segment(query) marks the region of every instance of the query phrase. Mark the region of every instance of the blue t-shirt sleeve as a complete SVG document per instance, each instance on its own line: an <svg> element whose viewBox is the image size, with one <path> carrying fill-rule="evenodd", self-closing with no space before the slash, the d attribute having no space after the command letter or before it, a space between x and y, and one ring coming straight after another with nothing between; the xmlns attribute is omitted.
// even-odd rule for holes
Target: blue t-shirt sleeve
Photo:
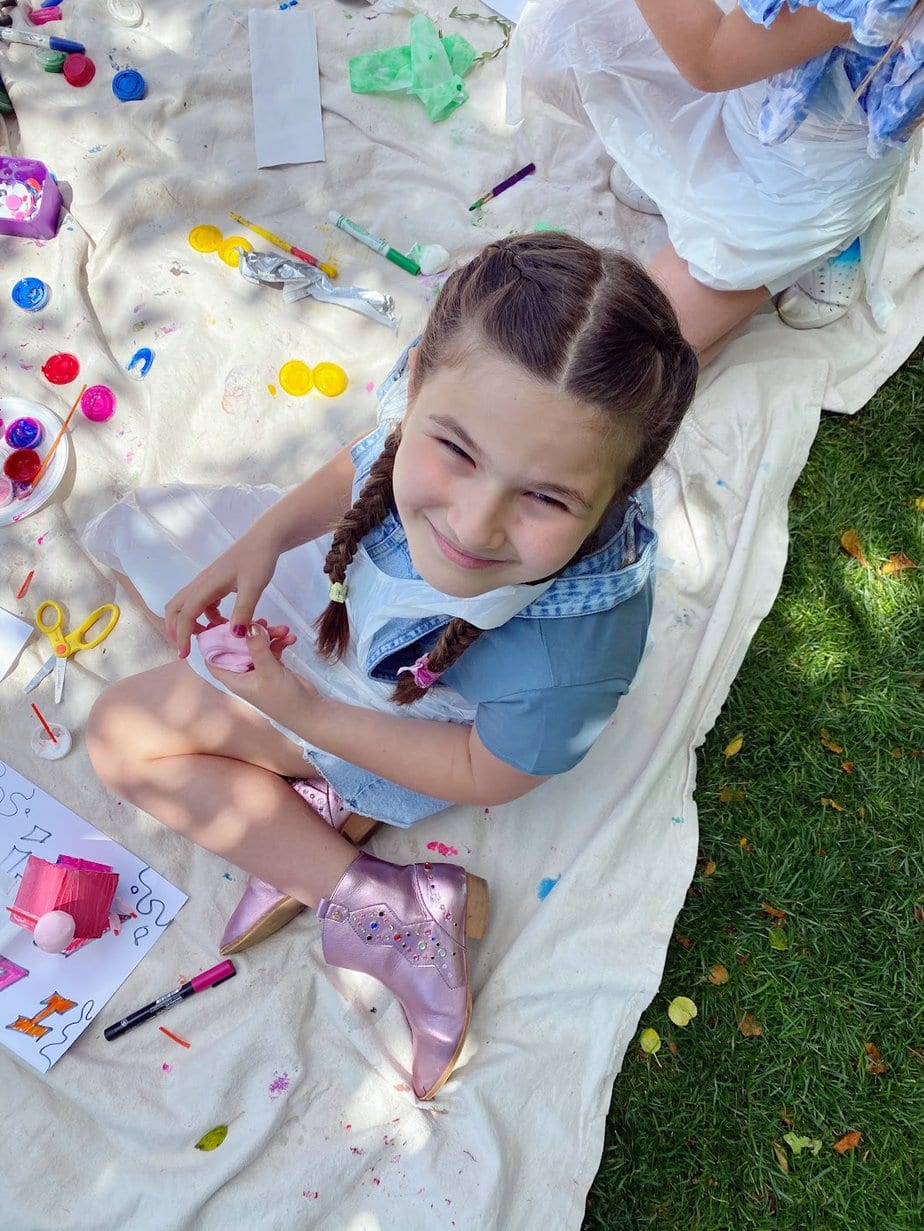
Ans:
<svg viewBox="0 0 924 1231"><path fill-rule="evenodd" d="M542 776L556 775L570 769L584 757L612 716L620 698L628 689L630 680L609 679L589 684L558 686L519 693L480 704L476 711L475 727L481 741L494 756L522 772Z"/></svg>

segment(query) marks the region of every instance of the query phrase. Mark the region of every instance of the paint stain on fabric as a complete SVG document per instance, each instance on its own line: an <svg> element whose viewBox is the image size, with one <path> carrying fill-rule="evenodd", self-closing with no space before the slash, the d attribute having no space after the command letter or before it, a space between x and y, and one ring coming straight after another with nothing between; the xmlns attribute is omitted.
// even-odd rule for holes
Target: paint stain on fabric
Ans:
<svg viewBox="0 0 924 1231"><path fill-rule="evenodd" d="M302 1197L311 1200L318 1200L319 1194L317 1190L311 1190L307 1189L302 1191Z"/></svg>
<svg viewBox="0 0 924 1231"><path fill-rule="evenodd" d="M453 846L437 841L432 841L427 844L427 850L437 851L442 857L459 855L458 849Z"/></svg>
<svg viewBox="0 0 924 1231"><path fill-rule="evenodd" d="M162 1065L162 1072L169 1073L173 1067L169 1063L164 1062Z"/></svg>
<svg viewBox="0 0 924 1231"><path fill-rule="evenodd" d="M275 1071L273 1081L269 1084L268 1091L271 1099L275 1100L288 1092L291 1084L291 1080L287 1072L279 1073Z"/></svg>
<svg viewBox="0 0 924 1231"><path fill-rule="evenodd" d="M372 381L368 381L365 386L366 393L373 393L375 389L375 383Z"/></svg>
<svg viewBox="0 0 924 1231"><path fill-rule="evenodd" d="M549 894L561 878L561 874L555 877L546 877L541 880L537 887L537 896L540 900L544 900Z"/></svg>
<svg viewBox="0 0 924 1231"><path fill-rule="evenodd" d="M684 817L675 816L671 818L674 825L682 825L684 822Z"/></svg>

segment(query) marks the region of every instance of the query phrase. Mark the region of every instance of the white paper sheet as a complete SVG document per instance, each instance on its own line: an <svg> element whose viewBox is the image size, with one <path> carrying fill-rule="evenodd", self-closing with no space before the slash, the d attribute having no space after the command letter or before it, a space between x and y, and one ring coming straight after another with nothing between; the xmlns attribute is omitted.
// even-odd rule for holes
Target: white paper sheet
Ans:
<svg viewBox="0 0 924 1231"><path fill-rule="evenodd" d="M30 853L52 863L62 854L110 865L120 876L114 907L126 914L117 936L112 930L67 955L43 953L33 942L31 932L10 923L4 900L0 932L0 1042L34 1068L45 1073L78 1038L161 935L188 897L151 868L0 760L0 871L18 884Z"/></svg>
<svg viewBox="0 0 924 1231"><path fill-rule="evenodd" d="M249 24L253 109L257 164L261 168L290 164L323 161L325 157L321 109L316 26L314 15L308 11L287 9L283 11L249 11Z"/></svg>
<svg viewBox="0 0 924 1231"><path fill-rule="evenodd" d="M0 607L0 681L7 674L16 661L20 653L34 630L34 626Z"/></svg>

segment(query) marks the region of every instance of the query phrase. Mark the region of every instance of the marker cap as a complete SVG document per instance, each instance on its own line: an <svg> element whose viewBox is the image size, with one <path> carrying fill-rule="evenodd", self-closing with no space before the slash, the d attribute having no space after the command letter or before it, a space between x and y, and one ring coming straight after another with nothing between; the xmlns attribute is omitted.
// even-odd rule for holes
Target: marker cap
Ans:
<svg viewBox="0 0 924 1231"><path fill-rule="evenodd" d="M11 297L15 305L23 310L32 312L41 310L48 303L48 289L46 285L41 279L33 277L25 277L16 282L11 293Z"/></svg>
<svg viewBox="0 0 924 1231"><path fill-rule="evenodd" d="M236 970L231 960L226 960L218 965L191 978L190 982L196 993L212 987L236 975Z"/></svg>
<svg viewBox="0 0 924 1231"><path fill-rule="evenodd" d="M144 77L135 69L125 69L118 72L113 79L112 86L113 93L118 100L124 102L140 100L146 95L146 83Z"/></svg>
<svg viewBox="0 0 924 1231"><path fill-rule="evenodd" d="M409 273L416 276L420 274L420 266L414 261L397 250L389 248L385 254L388 260L397 265Z"/></svg>

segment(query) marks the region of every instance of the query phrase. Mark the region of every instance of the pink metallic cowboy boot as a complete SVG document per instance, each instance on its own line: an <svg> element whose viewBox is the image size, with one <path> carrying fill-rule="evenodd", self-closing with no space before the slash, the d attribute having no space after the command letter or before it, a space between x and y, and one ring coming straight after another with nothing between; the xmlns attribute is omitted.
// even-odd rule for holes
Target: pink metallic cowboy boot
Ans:
<svg viewBox="0 0 924 1231"><path fill-rule="evenodd" d="M218 949L223 956L239 952L269 937L288 923L305 909L304 904L280 891L268 883L251 875L243 896L228 921ZM293 779L290 784L312 809L333 828L357 845L370 836L380 823L351 811L325 779Z"/></svg>
<svg viewBox="0 0 924 1231"><path fill-rule="evenodd" d="M467 938L483 936L488 912L487 884L455 864L395 865L362 852L348 868L328 898L321 901L316 911L322 922L322 943L325 960L332 965L373 975L397 996L410 1025L413 1045L412 1083L418 1099L431 1099L451 1074L462 1048L471 1016L471 992L467 954Z"/></svg>

